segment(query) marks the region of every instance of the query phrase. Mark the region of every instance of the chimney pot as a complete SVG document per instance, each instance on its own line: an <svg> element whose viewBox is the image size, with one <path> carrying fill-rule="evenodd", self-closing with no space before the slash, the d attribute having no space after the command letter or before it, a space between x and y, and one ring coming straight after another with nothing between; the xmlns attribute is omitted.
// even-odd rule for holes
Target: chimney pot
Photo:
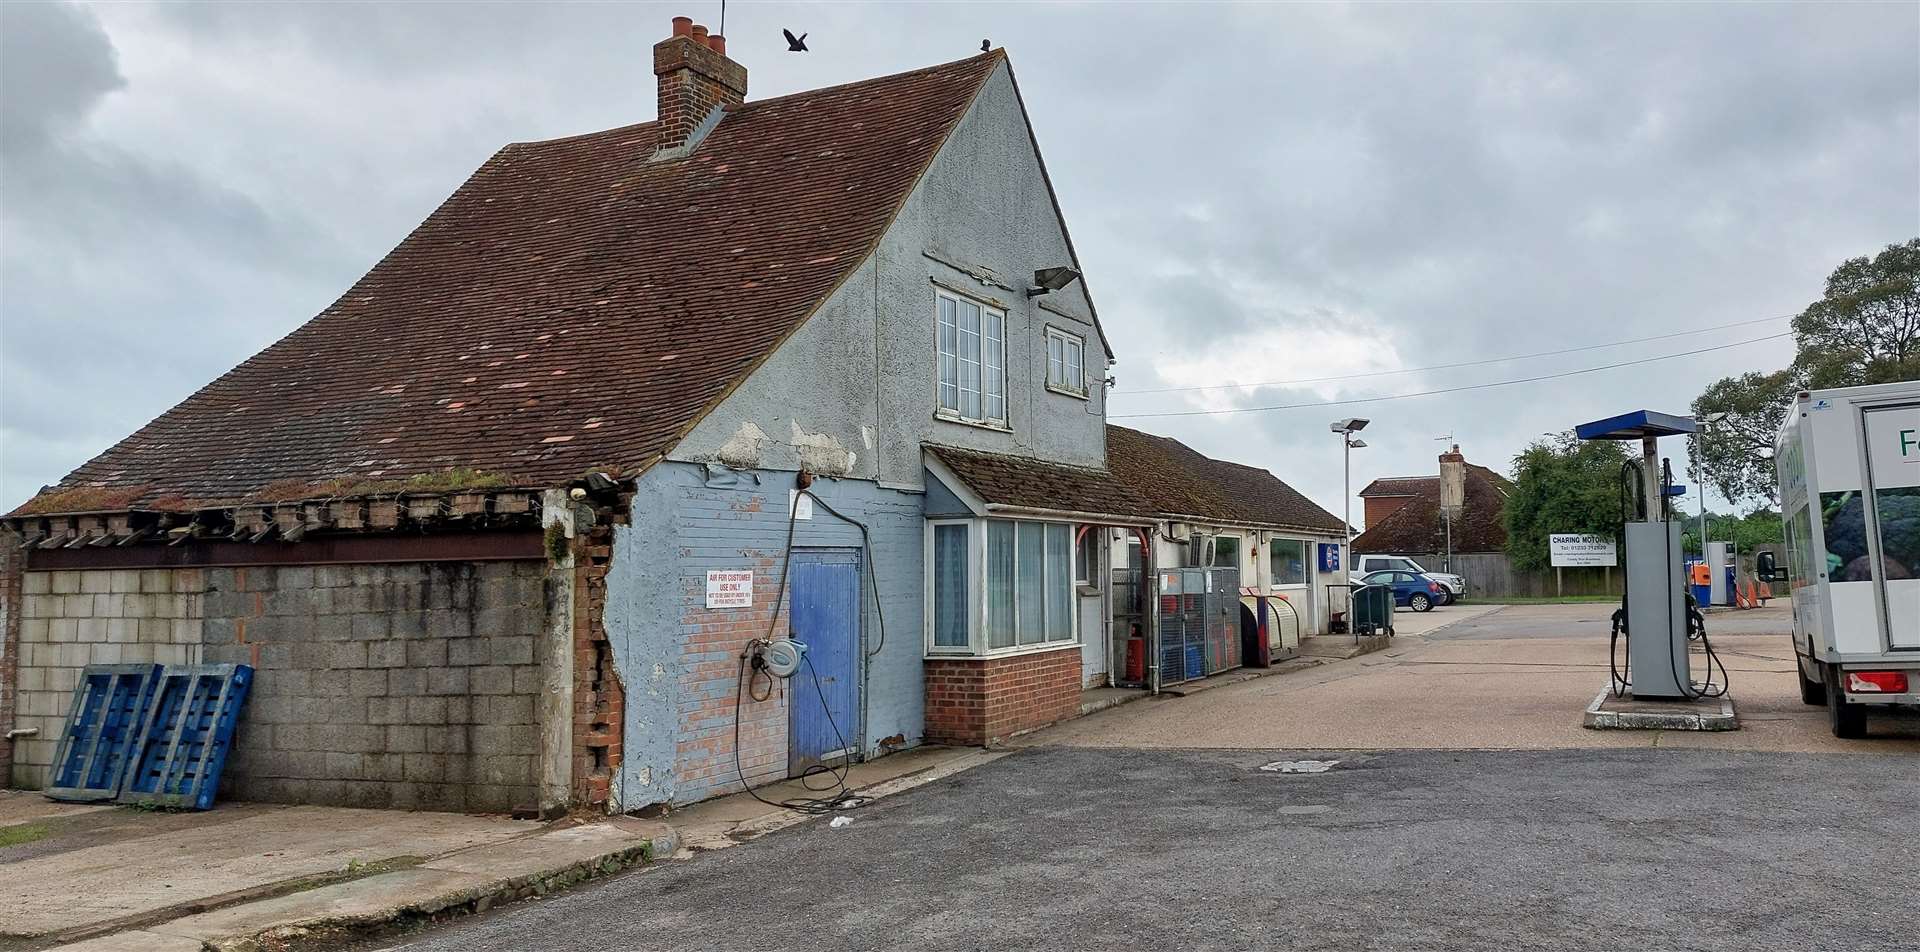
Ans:
<svg viewBox="0 0 1920 952"><path fill-rule="evenodd" d="M673 18L673 35L657 43L653 49L658 95L656 154L684 152L697 145L696 137L706 120L717 112L743 103L747 89L747 74L745 68L725 55L725 37L708 33L707 27L686 17Z"/></svg>

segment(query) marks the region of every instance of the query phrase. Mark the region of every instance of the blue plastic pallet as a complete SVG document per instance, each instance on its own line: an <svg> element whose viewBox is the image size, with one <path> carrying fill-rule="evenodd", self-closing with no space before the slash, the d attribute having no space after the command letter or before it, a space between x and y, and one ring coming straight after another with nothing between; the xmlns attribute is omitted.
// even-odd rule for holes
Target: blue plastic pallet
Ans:
<svg viewBox="0 0 1920 952"><path fill-rule="evenodd" d="M214 664L193 666L166 666L160 675L146 719L134 745L119 797L120 802L150 804L204 810L213 806L221 773L254 672L248 665Z"/></svg>
<svg viewBox="0 0 1920 952"><path fill-rule="evenodd" d="M99 664L86 666L75 689L67 721L55 753L52 772L45 793L55 800L86 802L109 801L118 795L130 757L129 753L147 713L162 667L156 664Z"/></svg>

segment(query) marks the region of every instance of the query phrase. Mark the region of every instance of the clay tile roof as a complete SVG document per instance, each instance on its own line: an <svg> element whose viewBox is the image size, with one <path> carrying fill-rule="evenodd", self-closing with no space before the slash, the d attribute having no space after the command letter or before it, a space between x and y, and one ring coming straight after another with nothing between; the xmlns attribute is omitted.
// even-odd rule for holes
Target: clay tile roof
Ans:
<svg viewBox="0 0 1920 952"><path fill-rule="evenodd" d="M1421 554L1442 552L1446 545L1447 526L1439 508L1439 477L1420 477L1424 482L1412 498L1354 539L1353 548L1356 553L1383 554ZM1469 464L1465 467L1465 503L1452 527L1452 549L1456 553L1504 551L1507 538L1504 522L1504 505L1512 484L1506 477L1484 466Z"/></svg>
<svg viewBox="0 0 1920 952"><path fill-rule="evenodd" d="M1003 55L998 51L926 69L746 104L729 112L689 158L654 163L655 123L503 148L327 310L68 475L53 491L142 486L133 508L157 499L211 504L246 500L269 486L403 478L459 468L527 486L559 485L595 467L632 473L658 457L778 345L865 259Z"/></svg>
<svg viewBox="0 0 1920 952"><path fill-rule="evenodd" d="M1151 521L1156 512L1150 502L1106 470L1059 464L953 447L929 445L925 448L986 503L1026 509L1122 516Z"/></svg>
<svg viewBox="0 0 1920 952"><path fill-rule="evenodd" d="M1107 428L1108 466L1135 491L1145 495L1161 515L1197 517L1224 521L1337 534L1343 533L1343 522L1266 470L1208 458L1178 441L1110 424Z"/></svg>

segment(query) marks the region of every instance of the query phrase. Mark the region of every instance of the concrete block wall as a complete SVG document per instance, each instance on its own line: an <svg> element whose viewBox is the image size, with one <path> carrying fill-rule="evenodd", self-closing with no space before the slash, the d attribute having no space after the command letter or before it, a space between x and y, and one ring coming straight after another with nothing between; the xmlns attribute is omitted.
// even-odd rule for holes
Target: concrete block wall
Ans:
<svg viewBox="0 0 1920 952"><path fill-rule="evenodd" d="M926 665L926 740L964 746L983 746L1001 742L1015 735L1077 716L1080 702L1081 658L1077 644L1061 648L994 658L927 659Z"/></svg>
<svg viewBox="0 0 1920 952"><path fill-rule="evenodd" d="M740 790L732 743L740 651L749 640L766 637L787 534L787 500L796 476L793 472L710 470L699 464L666 462L642 475L634 497L630 526L616 528L613 564L607 580L606 628L626 692L625 754L618 783L618 807L626 811L657 802L685 803ZM869 527L880 597L877 605L863 571L864 639L868 657L858 743L869 756L880 752L882 739L898 738L898 747L919 744L922 734L922 609L923 513L920 494L886 489L867 481L820 479L811 488L821 499ZM789 689L800 690L797 682L776 685L769 700L741 702L741 766L754 785L787 776ZM753 569L754 603L750 609L705 608L705 573L711 569ZM796 525L796 547L859 548L862 534L816 505L812 518ZM786 612L774 634L785 635Z"/></svg>
<svg viewBox="0 0 1920 952"><path fill-rule="evenodd" d="M41 733L14 758L13 781L17 786L42 786L80 671L84 664L125 661L248 663L258 672L221 788L225 798L352 806L490 812L535 806L542 750L536 703L543 686L537 640L545 635L553 598L545 561L403 563L359 565L24 573L21 604L22 652L16 679L21 706Z"/></svg>
<svg viewBox="0 0 1920 952"><path fill-rule="evenodd" d="M157 570L29 571L20 574L18 666L14 673L14 729L37 731L17 740L9 780L14 787L37 788L44 786L73 695L86 665L121 663L193 664L202 661L201 599L206 577L201 570Z"/></svg>

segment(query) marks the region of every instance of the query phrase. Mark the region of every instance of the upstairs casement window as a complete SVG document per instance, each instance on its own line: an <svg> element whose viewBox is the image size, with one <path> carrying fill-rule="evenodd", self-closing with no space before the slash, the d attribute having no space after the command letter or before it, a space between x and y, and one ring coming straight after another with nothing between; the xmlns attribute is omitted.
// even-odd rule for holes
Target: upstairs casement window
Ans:
<svg viewBox="0 0 1920 952"><path fill-rule="evenodd" d="M929 616L927 647L932 655L987 655L1072 644L1078 641L1074 622L1073 527L1065 523L1001 520L945 520L929 523L927 572Z"/></svg>
<svg viewBox="0 0 1920 952"><path fill-rule="evenodd" d="M1048 327L1046 333L1048 358L1047 385L1049 389L1082 397L1088 394L1084 363L1085 347L1083 338L1055 327Z"/></svg>
<svg viewBox="0 0 1920 952"><path fill-rule="evenodd" d="M936 307L938 376L937 395L938 415L960 421L1005 427L1008 421L1006 401L1006 312L942 289L936 289Z"/></svg>

